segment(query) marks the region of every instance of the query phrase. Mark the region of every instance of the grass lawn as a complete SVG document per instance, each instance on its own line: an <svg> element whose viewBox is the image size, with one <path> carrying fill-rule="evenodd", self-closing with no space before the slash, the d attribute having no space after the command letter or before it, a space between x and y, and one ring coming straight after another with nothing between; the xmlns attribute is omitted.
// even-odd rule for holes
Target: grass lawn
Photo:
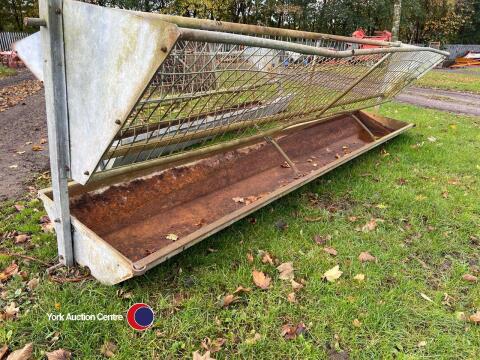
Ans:
<svg viewBox="0 0 480 360"><path fill-rule="evenodd" d="M4 321L0 329L0 341L15 349L33 341L35 357L40 358L45 351L63 348L70 350L77 359L103 358L100 348L108 341L116 344L115 359L190 359L205 338L224 339L224 344L212 357L216 359L346 359L348 354L351 359L477 359L480 352L480 327L467 319L480 309L480 285L461 278L468 273L480 277L480 119L396 104L387 104L380 109L384 115L416 123L416 128L385 145L368 153L254 214L256 221L243 220L143 275L114 287L103 286L92 280L59 284L44 276L45 267L35 262L17 259L24 276L14 276L3 287L0 299L1 309L13 301L19 309L18 319ZM25 200L25 210L18 212L10 201L1 207L0 234L14 231L31 234L31 240L17 246L7 235L1 244L2 250L31 255L48 262L56 256L55 236L41 232L39 221L44 212L39 200ZM157 311L154 328L141 333L131 330L126 322L76 321L51 322L46 313L124 314L133 302L147 302ZM280 263L293 261L296 282L304 281L306 286L296 292L296 304L286 300L292 289L290 282L281 280L275 267L260 260L259 250L266 251ZM273 279L271 286L265 292L255 287L252 280L252 269L261 270ZM240 285L253 289L239 296L239 301L223 309L219 304L226 294L230 294ZM304 323L307 330L289 341L282 336L282 325ZM338 264L343 276L331 283L322 280L323 273ZM358 255L366 251L376 257L376 262L360 263ZM40 280L38 287L28 291L26 283L37 276ZM2 269L10 264L13 258L4 256L0 260ZM289 226L283 232L274 225L281 219ZM338 256L326 254L324 246L334 247ZM371 220L376 218L376 226L360 231ZM312 239L316 236L327 243L320 246ZM353 279L358 274L365 274L363 282ZM248 253L253 254L253 264L247 258Z"/></svg>
<svg viewBox="0 0 480 360"><path fill-rule="evenodd" d="M5 77L12 76L16 74L16 72L15 70L4 66L0 64L0 79Z"/></svg>
<svg viewBox="0 0 480 360"><path fill-rule="evenodd" d="M459 73L442 71L431 71L413 84L416 86L430 88L436 88L446 90L465 91L475 93L480 93L480 69L474 68L467 68L469 73L461 73L459 68Z"/></svg>

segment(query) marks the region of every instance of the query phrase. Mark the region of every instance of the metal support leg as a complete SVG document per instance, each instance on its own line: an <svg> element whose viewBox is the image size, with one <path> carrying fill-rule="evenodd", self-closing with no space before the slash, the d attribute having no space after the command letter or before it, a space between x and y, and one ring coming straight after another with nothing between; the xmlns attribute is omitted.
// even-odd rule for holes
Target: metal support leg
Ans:
<svg viewBox="0 0 480 360"><path fill-rule="evenodd" d="M296 175L300 176L302 174L301 173L297 167L280 146L272 137L266 135L265 140L273 145L279 153L283 156L285 160L293 171L294 171Z"/></svg>
<svg viewBox="0 0 480 360"><path fill-rule="evenodd" d="M368 128L356 115L352 113L351 115L356 121L369 135L373 141L376 141L376 138L374 134Z"/></svg>
<svg viewBox="0 0 480 360"><path fill-rule="evenodd" d="M55 206L55 216L54 220L57 237L57 242L59 261L69 267L74 263L68 189L67 185L70 161L69 150L69 134L67 105L63 34L63 0L40 0L40 18L45 21L46 26L41 27L41 34L44 59L44 80L47 116L50 161L53 195Z"/></svg>

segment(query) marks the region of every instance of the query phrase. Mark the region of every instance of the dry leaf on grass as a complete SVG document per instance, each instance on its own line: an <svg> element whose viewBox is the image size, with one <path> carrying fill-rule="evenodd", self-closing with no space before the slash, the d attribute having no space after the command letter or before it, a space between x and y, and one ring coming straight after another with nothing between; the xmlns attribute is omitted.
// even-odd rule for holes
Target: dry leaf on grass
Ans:
<svg viewBox="0 0 480 360"><path fill-rule="evenodd" d="M336 265L336 266L330 269L324 273L323 278L327 280L329 282L335 282L343 273L343 272L339 270L339 265Z"/></svg>
<svg viewBox="0 0 480 360"><path fill-rule="evenodd" d="M428 302L434 303L434 301L429 297L425 294L424 293L420 293L420 296L427 301L430 301Z"/></svg>
<svg viewBox="0 0 480 360"><path fill-rule="evenodd" d="M357 282L361 282L365 280L365 275L363 274L358 274L356 275L355 275L353 279L359 281Z"/></svg>
<svg viewBox="0 0 480 360"><path fill-rule="evenodd" d="M279 265L277 268L280 274L279 277L282 280L287 280L289 281L294 279L294 272L293 263L291 262L287 262Z"/></svg>
<svg viewBox="0 0 480 360"><path fill-rule="evenodd" d="M100 350L101 354L108 358L110 358L114 356L117 350L117 345L114 343L110 341L105 341Z"/></svg>
<svg viewBox="0 0 480 360"><path fill-rule="evenodd" d="M247 261L250 263L253 263L254 262L254 258L251 252L248 252L246 256L247 257Z"/></svg>
<svg viewBox="0 0 480 360"><path fill-rule="evenodd" d="M207 351L207 352L214 353L219 351L226 341L226 339L222 338L217 338L213 340L212 340L208 337L207 337L201 342L201 347Z"/></svg>
<svg viewBox="0 0 480 360"><path fill-rule="evenodd" d="M267 264L267 263L273 265L274 265L273 259L271 255L267 252L263 252L263 254L261 258L262 263Z"/></svg>
<svg viewBox="0 0 480 360"><path fill-rule="evenodd" d="M227 307L231 304L238 299L237 297L232 294L227 294L220 302L220 306L223 307Z"/></svg>
<svg viewBox="0 0 480 360"><path fill-rule="evenodd" d="M376 261L376 257L375 257L368 252L361 252L359 256L358 255L358 260L363 263L364 262L374 262Z"/></svg>
<svg viewBox="0 0 480 360"><path fill-rule="evenodd" d="M361 231L364 232L369 232L374 231L377 227L377 221L379 220L372 218L370 221L363 226L362 225Z"/></svg>
<svg viewBox="0 0 480 360"><path fill-rule="evenodd" d="M257 343L260 339L261 341L261 335L259 333L255 332L254 336L251 338L247 338L245 341L246 344L251 345Z"/></svg>
<svg viewBox="0 0 480 360"><path fill-rule="evenodd" d="M327 235L328 236L322 236L317 234L317 235L314 236L314 240L316 244L320 245L324 245L328 242L327 241L331 240L331 236Z"/></svg>
<svg viewBox="0 0 480 360"><path fill-rule="evenodd" d="M469 317L470 322L472 322L476 324L480 324L480 311L477 311L477 312Z"/></svg>
<svg viewBox="0 0 480 360"><path fill-rule="evenodd" d="M425 341L421 341L416 345L419 347L425 347L427 344L427 342Z"/></svg>
<svg viewBox="0 0 480 360"><path fill-rule="evenodd" d="M7 360L27 360L31 358L33 350L33 343L28 343L21 349L15 351L10 354L7 358Z"/></svg>
<svg viewBox="0 0 480 360"><path fill-rule="evenodd" d="M14 239L15 244L19 244L27 242L30 238L30 236L26 234L20 234L16 236L15 237L15 241Z"/></svg>
<svg viewBox="0 0 480 360"><path fill-rule="evenodd" d="M216 360L210 356L210 351L207 351L205 354L201 355L198 351L194 351L192 355L193 355L193 360Z"/></svg>
<svg viewBox="0 0 480 360"><path fill-rule="evenodd" d="M4 345L1 349L0 347L0 360L3 360L5 357L8 351L9 350L8 345Z"/></svg>
<svg viewBox="0 0 480 360"><path fill-rule="evenodd" d="M251 288L246 288L242 286L238 286L236 290L232 293L235 294L239 294L251 292Z"/></svg>
<svg viewBox="0 0 480 360"><path fill-rule="evenodd" d="M269 288L271 282L271 278L267 276L262 272L261 271L253 270L252 274L255 285L263 290L265 290Z"/></svg>
<svg viewBox="0 0 480 360"><path fill-rule="evenodd" d="M475 276L470 274L466 274L462 276L463 280L474 283L478 281L478 278Z"/></svg>
<svg viewBox="0 0 480 360"><path fill-rule="evenodd" d="M299 283L292 279L291 281L291 285L293 290L299 290L303 288L304 286L303 284Z"/></svg>
<svg viewBox="0 0 480 360"><path fill-rule="evenodd" d="M69 360L71 357L71 353L68 351L64 349L58 349L56 350L51 352L47 352L46 355L48 360Z"/></svg>
<svg viewBox="0 0 480 360"><path fill-rule="evenodd" d="M352 323L354 327L360 328L361 327L361 323L358 319L354 319Z"/></svg>
<svg viewBox="0 0 480 360"><path fill-rule="evenodd" d="M296 303L296 296L294 292L292 292L287 295L287 301L291 303Z"/></svg>
<svg viewBox="0 0 480 360"><path fill-rule="evenodd" d="M15 302L11 302L10 304L5 307L5 310L4 315L6 320L14 319L17 315L19 312L19 308L17 307Z"/></svg>
<svg viewBox="0 0 480 360"><path fill-rule="evenodd" d="M286 324L282 326L282 329L281 334L285 339L289 340L294 339L298 336L304 334L306 331L306 327L304 323L300 323L295 326L295 325Z"/></svg>
<svg viewBox="0 0 480 360"><path fill-rule="evenodd" d="M332 247L324 247L323 250L328 254L333 256L337 256L338 253L337 250Z"/></svg>
<svg viewBox="0 0 480 360"><path fill-rule="evenodd" d="M0 282L6 281L18 272L18 266L16 263L12 263L0 273Z"/></svg>

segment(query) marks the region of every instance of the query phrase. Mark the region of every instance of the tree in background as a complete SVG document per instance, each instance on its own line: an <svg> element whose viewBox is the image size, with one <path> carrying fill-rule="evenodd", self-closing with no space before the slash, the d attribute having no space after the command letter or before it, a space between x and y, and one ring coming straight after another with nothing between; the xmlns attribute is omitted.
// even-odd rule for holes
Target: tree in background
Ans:
<svg viewBox="0 0 480 360"><path fill-rule="evenodd" d="M278 27L345 35L350 35L360 26L370 35L376 30L387 30L393 28L394 4L400 0L84 0L98 5L151 12L159 12L177 15ZM480 41L480 0L402 0L399 40L409 43L426 43L432 41L474 43ZM35 16L37 12L37 0L0 0L0 31L14 31L23 30L22 17L27 16Z"/></svg>

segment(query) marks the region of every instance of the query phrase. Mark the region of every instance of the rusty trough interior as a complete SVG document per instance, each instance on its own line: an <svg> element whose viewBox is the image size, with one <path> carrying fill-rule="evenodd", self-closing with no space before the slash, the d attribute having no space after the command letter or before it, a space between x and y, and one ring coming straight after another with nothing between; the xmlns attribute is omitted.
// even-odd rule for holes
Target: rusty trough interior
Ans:
<svg viewBox="0 0 480 360"><path fill-rule="evenodd" d="M379 117L372 117L358 111L357 116L376 138L376 140L350 115L341 115L327 121L301 128L278 137L277 141L301 172L301 177L286 165L285 160L271 143L265 142L211 156L188 165L167 169L144 177L94 190L72 191L71 204L71 214L133 263L140 261L146 257L165 257L175 240L167 239L168 234L178 235L177 243L188 237L193 239L214 233L216 229L207 229L215 222L228 223L232 215L245 209L245 215L266 204L275 192L288 193L294 183L307 178L309 182L323 173L369 149L386 138L409 127L406 123ZM257 204L252 211L246 210Z"/></svg>

